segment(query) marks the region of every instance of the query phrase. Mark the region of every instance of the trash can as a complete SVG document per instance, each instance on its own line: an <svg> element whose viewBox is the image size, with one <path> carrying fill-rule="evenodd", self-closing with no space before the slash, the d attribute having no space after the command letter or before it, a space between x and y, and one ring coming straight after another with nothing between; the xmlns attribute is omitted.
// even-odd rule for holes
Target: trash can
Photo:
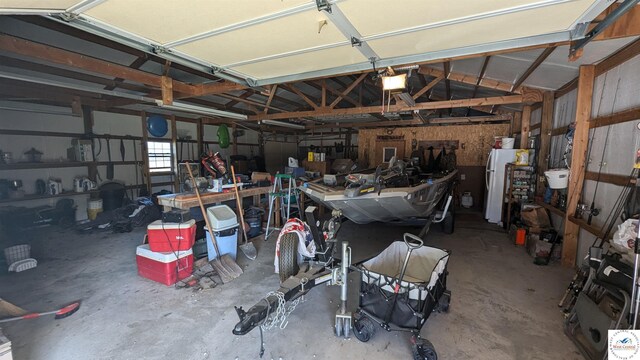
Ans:
<svg viewBox="0 0 640 360"><path fill-rule="evenodd" d="M235 261L237 254L238 231L239 225L236 215L230 207L226 205L220 205L207 208L207 216L211 225L221 255L230 255ZM205 229L207 243L208 259L213 260L217 255L208 229Z"/></svg>

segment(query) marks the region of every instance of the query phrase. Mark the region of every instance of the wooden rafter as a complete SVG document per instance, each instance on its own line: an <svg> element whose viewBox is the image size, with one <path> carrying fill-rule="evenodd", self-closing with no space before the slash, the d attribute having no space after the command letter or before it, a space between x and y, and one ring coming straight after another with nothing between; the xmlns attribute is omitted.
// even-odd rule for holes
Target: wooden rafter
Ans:
<svg viewBox="0 0 640 360"><path fill-rule="evenodd" d="M341 100L342 98L346 96L368 75L367 73L363 73L354 81L329 105L330 108L334 108Z"/></svg>
<svg viewBox="0 0 640 360"><path fill-rule="evenodd" d="M461 107L492 105L541 102L542 98L542 93L537 91L527 92L523 94L483 98L467 99L461 99L418 103L414 106L408 106L399 104L389 105L388 112L397 112L417 110L426 110L445 109ZM267 115L258 117L250 115L249 120L276 119L284 119L308 117L332 115L346 115L365 114L377 112L380 110L379 106L369 106L365 107L328 109L327 108L308 111L288 112Z"/></svg>
<svg viewBox="0 0 640 360"><path fill-rule="evenodd" d="M148 61L148 58L145 53L145 56L139 57L134 60L129 66L130 68L134 69L138 69ZM126 79L121 78L115 78L113 81L114 83L105 87L105 90L113 90Z"/></svg>
<svg viewBox="0 0 640 360"><path fill-rule="evenodd" d="M521 89L516 88L512 90L513 84L496 80L484 78L478 84L478 77L471 75L461 74L463 73L449 72L448 80L472 85L477 85L484 88L496 90L513 93L521 93ZM422 74L436 77L439 76L444 76L444 71L426 66L420 66L418 72Z"/></svg>
<svg viewBox="0 0 640 360"><path fill-rule="evenodd" d="M253 92L249 91L245 91L245 92L240 95L239 95L237 99L230 100L230 101L224 104L225 108L230 109L234 108L236 105L240 103L240 100L238 99L246 99L253 95Z"/></svg>
<svg viewBox="0 0 640 360"><path fill-rule="evenodd" d="M512 89L516 89L522 85L527 78L537 69L556 48L551 46L550 48L546 48L526 70L514 83Z"/></svg>
<svg viewBox="0 0 640 360"><path fill-rule="evenodd" d="M315 129L342 128L371 128L378 127L401 126L410 126L425 125L423 120L398 120L394 121L392 120L369 122L359 122L331 124L313 125L307 126L308 130ZM497 115L493 116L463 117L450 117L433 119L443 123L456 123L465 124L472 123L491 122L508 121L512 119L511 115Z"/></svg>
<svg viewBox="0 0 640 360"><path fill-rule="evenodd" d="M477 92L486 72L491 56L486 56L483 62L483 64L474 87L474 89L471 97L474 98L477 94Z"/></svg>
<svg viewBox="0 0 640 360"><path fill-rule="evenodd" d="M278 86L277 83L276 85L272 85L270 89L270 93L264 108L263 113L266 114L268 113L269 107L270 106L273 99L276 94Z"/></svg>
<svg viewBox="0 0 640 360"><path fill-rule="evenodd" d="M318 108L318 105L313 101L305 94L297 88L292 84L287 84L281 87L290 90L301 98L308 104L313 108L316 109Z"/></svg>
<svg viewBox="0 0 640 360"><path fill-rule="evenodd" d="M446 99L449 100L451 99L451 91L450 82L448 78L450 74L450 62L446 60L443 64L444 69L445 89Z"/></svg>
<svg viewBox="0 0 640 360"><path fill-rule="evenodd" d="M14 37L7 35L0 35L0 49L5 51L62 65L70 66L116 78L120 78L160 88L162 81L161 76L129 68L129 67L105 61L84 55ZM177 91L183 93L191 94L195 93L195 87L185 83L174 81L173 88Z"/></svg>
<svg viewBox="0 0 640 360"><path fill-rule="evenodd" d="M94 83L105 86L114 86L114 88L120 88L137 92L146 93L149 89L143 86L126 83L117 83L113 80L98 76L74 71L24 60L4 56L0 56L0 63L5 66L50 74L62 77L69 78L91 83Z"/></svg>
<svg viewBox="0 0 640 360"><path fill-rule="evenodd" d="M440 76L438 77L437 77L427 84L421 89L412 96L414 100L416 100L425 93L430 90L437 85L440 81L444 79L444 76ZM419 77L422 78L422 76Z"/></svg>

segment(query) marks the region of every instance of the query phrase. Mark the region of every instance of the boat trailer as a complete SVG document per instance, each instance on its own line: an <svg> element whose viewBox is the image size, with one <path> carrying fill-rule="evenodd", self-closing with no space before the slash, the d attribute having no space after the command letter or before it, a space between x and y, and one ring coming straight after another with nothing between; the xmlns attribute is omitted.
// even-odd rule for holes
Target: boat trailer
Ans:
<svg viewBox="0 0 640 360"><path fill-rule="evenodd" d="M261 339L260 358L264 353L264 343L262 339L262 330L277 325L283 329L286 325L286 317L311 289L321 284L341 286L340 305L335 316L335 325L334 332L336 336L348 338L351 332L353 321L353 315L347 311L348 275L351 271L358 271L358 266L374 257L364 259L354 264L351 255L351 249L347 241L341 241L341 256L339 260L335 258L338 241L336 237L343 218L339 210L332 211L332 217L323 224L321 232L319 228L320 222L315 216L316 206L310 206L305 209L306 222L309 228L316 246L316 256L300 265L299 271L282 282L278 290L271 292L248 310L244 310L242 306L234 306L240 320L231 332L235 335L245 335L258 326L261 333ZM431 224L442 222L445 218L452 198L449 194L444 210L436 212L426 220L425 226L420 233L423 238L427 234ZM293 303L290 307L286 309L286 302ZM296 259L296 255L288 257Z"/></svg>

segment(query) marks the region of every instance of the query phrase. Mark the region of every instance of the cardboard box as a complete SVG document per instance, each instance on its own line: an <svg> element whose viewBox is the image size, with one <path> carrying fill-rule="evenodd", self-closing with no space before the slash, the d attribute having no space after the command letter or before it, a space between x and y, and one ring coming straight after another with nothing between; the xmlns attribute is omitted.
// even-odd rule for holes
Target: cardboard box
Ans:
<svg viewBox="0 0 640 360"><path fill-rule="evenodd" d="M256 183L259 181L268 181L270 182L272 177L270 173L262 172L253 172L251 176L251 181L252 183Z"/></svg>
<svg viewBox="0 0 640 360"><path fill-rule="evenodd" d="M526 247L527 249L527 253L534 258L538 257L545 258L549 255L549 251L551 250L552 246L550 242L542 240L539 233L529 233L527 237ZM553 249L551 260L558 260L561 258L562 248L562 243L557 243Z"/></svg>
<svg viewBox="0 0 640 360"><path fill-rule="evenodd" d="M540 207L534 207L527 209L523 209L520 214L522 221L528 226L532 228L541 228L543 229L552 227L551 225L548 214L544 208Z"/></svg>

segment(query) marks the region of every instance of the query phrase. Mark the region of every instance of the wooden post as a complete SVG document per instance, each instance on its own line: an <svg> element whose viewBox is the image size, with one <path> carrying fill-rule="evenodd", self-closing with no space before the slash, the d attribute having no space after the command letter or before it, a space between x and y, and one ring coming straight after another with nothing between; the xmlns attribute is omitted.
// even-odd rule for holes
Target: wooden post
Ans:
<svg viewBox="0 0 640 360"><path fill-rule="evenodd" d="M91 107L84 105L81 106L83 121L83 126L84 134L88 137L93 136L93 126L94 124L93 111ZM88 178L93 181L97 181L97 159L93 158L93 162L88 164Z"/></svg>
<svg viewBox="0 0 640 360"><path fill-rule="evenodd" d="M532 108L530 105L524 105L522 113L521 126L520 135L521 133L520 142L520 149L528 149L528 141L530 129L531 116Z"/></svg>
<svg viewBox="0 0 640 360"><path fill-rule="evenodd" d="M515 112L511 123L511 133L510 135L514 136L520 133L522 126L522 112Z"/></svg>
<svg viewBox="0 0 640 360"><path fill-rule="evenodd" d="M584 179L584 174L586 170L586 153L588 148L589 134L589 123L591 116L592 103L595 74L595 66L591 65L582 65L579 72L578 89L576 109L575 130L573 141L573 148L571 156L571 167L567 194L568 198L567 203L564 225L564 231L562 253L562 266L571 267L575 265L578 245L578 238L580 227L569 220L574 214L576 207L581 196Z"/></svg>
<svg viewBox="0 0 640 360"><path fill-rule="evenodd" d="M204 152L203 133L204 135L203 122L201 117L197 121L197 148L198 152L197 156L198 160L200 157Z"/></svg>
<svg viewBox="0 0 640 360"><path fill-rule="evenodd" d="M170 115L171 131L171 153L172 173L174 180L174 192L176 193L180 192L180 182L178 176L178 172L177 149L177 125L175 115ZM188 144L191 146L191 143Z"/></svg>
<svg viewBox="0 0 640 360"><path fill-rule="evenodd" d="M232 135L233 139L232 150L232 155L238 155L238 146L237 141L238 143L237 132L237 124L234 122L232 125Z"/></svg>
<svg viewBox="0 0 640 360"><path fill-rule="evenodd" d="M148 157L148 141L147 120L147 116L145 111L141 111L142 140L141 143L141 150L143 166L143 175L146 185L149 196L152 192L152 187L150 171Z"/></svg>
<svg viewBox="0 0 640 360"><path fill-rule="evenodd" d="M554 104L555 94L549 91L544 93L543 98L542 113L541 120L540 135L539 150L537 156L537 172L539 179L544 175L544 171L548 170L548 159L550 155L551 131L553 126ZM537 186L537 195L542 196L545 190L543 186Z"/></svg>

